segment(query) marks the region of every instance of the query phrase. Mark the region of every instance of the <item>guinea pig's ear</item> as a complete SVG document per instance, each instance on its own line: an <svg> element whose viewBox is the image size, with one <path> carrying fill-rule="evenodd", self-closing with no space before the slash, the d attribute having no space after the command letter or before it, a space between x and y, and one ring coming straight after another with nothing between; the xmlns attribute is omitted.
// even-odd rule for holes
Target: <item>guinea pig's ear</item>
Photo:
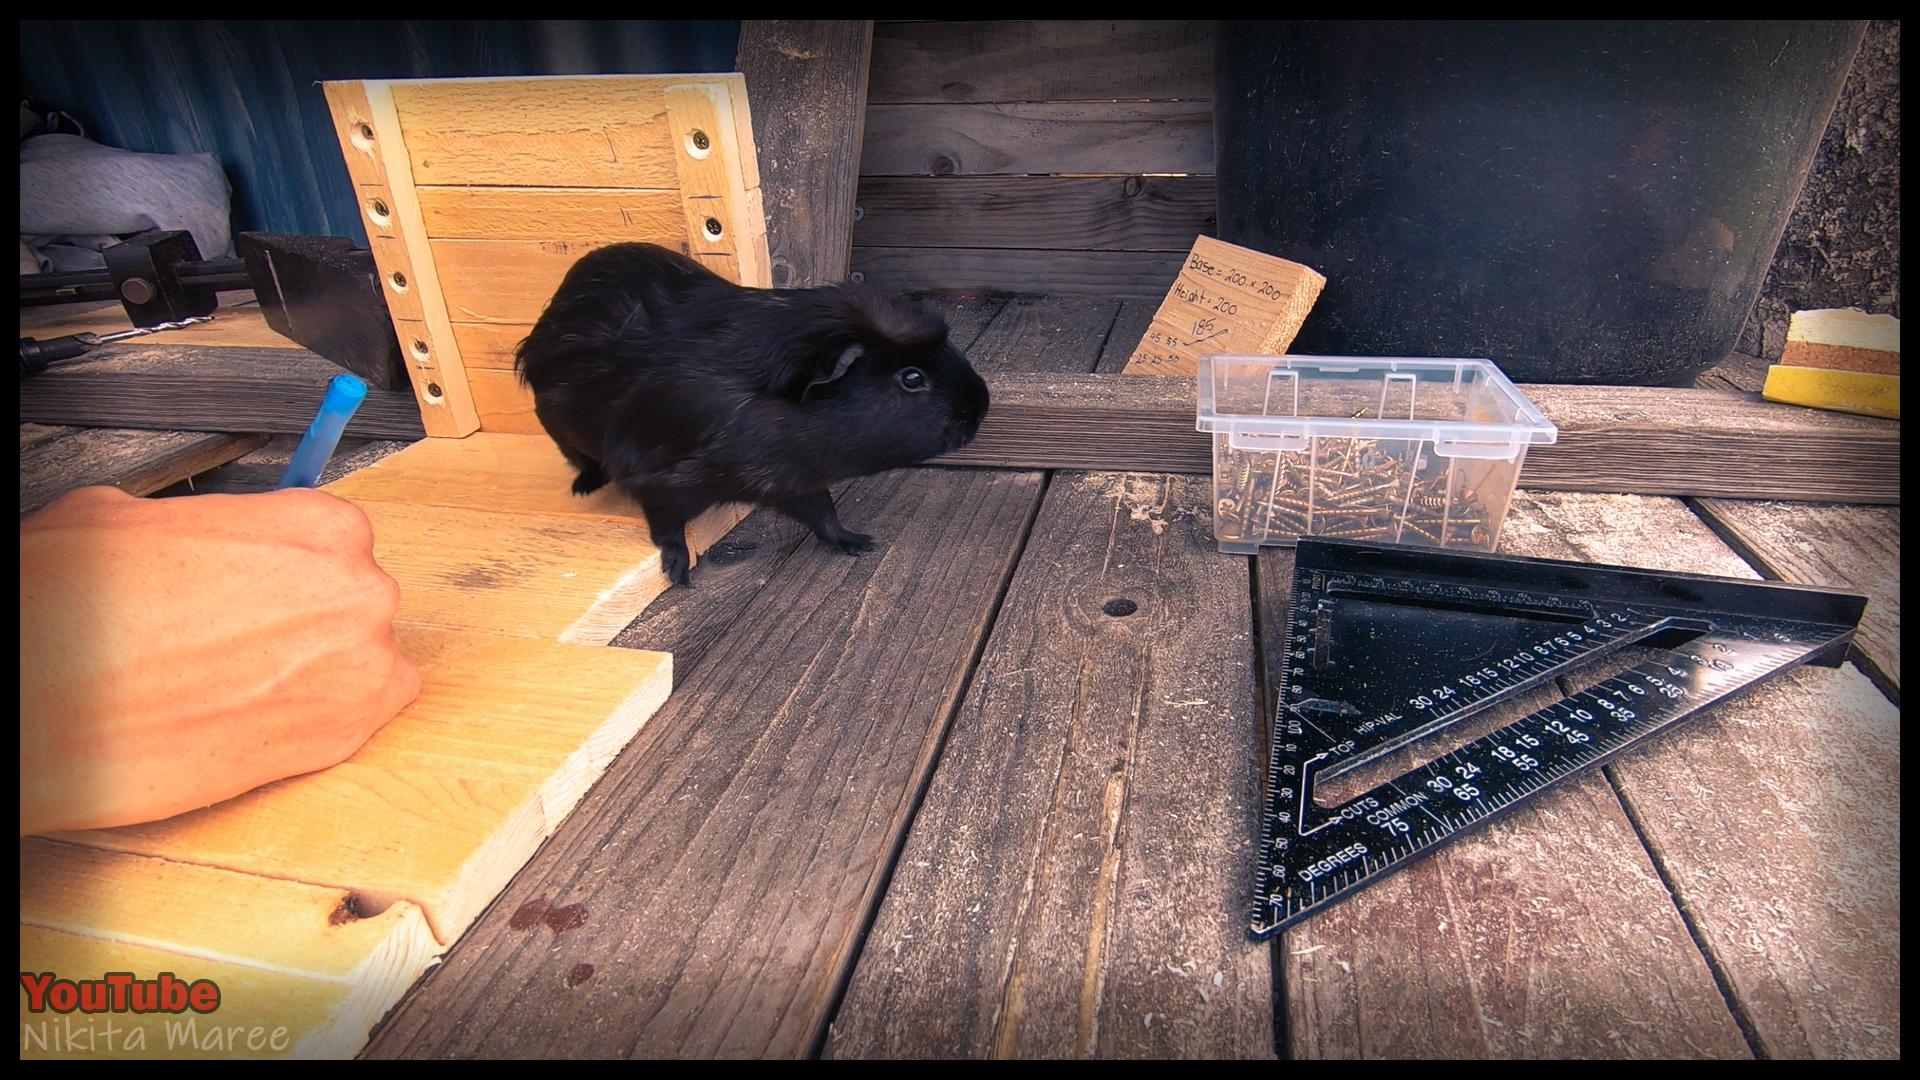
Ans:
<svg viewBox="0 0 1920 1080"><path fill-rule="evenodd" d="M816 389L840 379L865 352L863 344L855 343L806 348L789 357L775 372L769 389L775 396L804 401Z"/></svg>
<svg viewBox="0 0 1920 1080"><path fill-rule="evenodd" d="M845 375L847 371L866 351L863 345L855 343L847 346L839 355L829 373L812 378L801 391L801 400L805 400L818 387L832 383Z"/></svg>

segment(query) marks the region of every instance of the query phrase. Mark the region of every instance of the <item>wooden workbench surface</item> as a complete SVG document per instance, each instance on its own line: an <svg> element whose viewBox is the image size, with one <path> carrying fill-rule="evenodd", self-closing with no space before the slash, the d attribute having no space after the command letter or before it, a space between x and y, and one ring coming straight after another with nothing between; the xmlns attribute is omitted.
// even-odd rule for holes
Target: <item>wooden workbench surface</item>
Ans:
<svg viewBox="0 0 1920 1080"><path fill-rule="evenodd" d="M367 1056L1162 1056L1899 1057L1899 510L1577 493L1518 493L1501 549L1520 554L1846 586L1873 598L1849 665L1793 672L1262 945L1244 936L1259 796L1261 714L1285 615L1291 554L1227 557L1214 551L1205 481L1166 475L924 468L864 479L838 493L843 519L882 542L859 560L826 551L786 520L756 512L702 560L693 590L671 590L614 641L674 653L674 694L515 881L377 1030ZM987 373L1119 371L1153 312L1153 301L1019 298L946 302L955 339ZM1730 364L1709 381L1738 390L1751 372ZM562 928L539 914L562 907L583 913Z"/></svg>
<svg viewBox="0 0 1920 1080"><path fill-rule="evenodd" d="M1205 1056L1898 1057L1898 826L1898 669L1898 510L1566 493L1520 494L1502 548L1518 553L1850 586L1874 595L1855 664L1795 672L1263 945L1244 936L1257 813L1264 654L1279 642L1291 556L1227 557L1214 552L1204 481L1159 475L919 468L855 482L839 495L843 517L883 543L860 560L825 551L781 518L755 513L704 560L695 589L668 592L615 642L675 653L675 695L504 895L375 1034L368 1056ZM984 372L1120 370L1153 304L1076 298L949 302L955 337ZM558 933L526 913L579 904L585 923ZM1110 617L1103 605L1124 596L1136 612Z"/></svg>

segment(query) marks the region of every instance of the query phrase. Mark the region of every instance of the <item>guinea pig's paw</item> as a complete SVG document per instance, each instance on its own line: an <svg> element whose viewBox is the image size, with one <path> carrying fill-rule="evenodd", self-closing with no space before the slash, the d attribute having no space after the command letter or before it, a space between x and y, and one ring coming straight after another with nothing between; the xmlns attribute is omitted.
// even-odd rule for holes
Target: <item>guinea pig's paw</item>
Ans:
<svg viewBox="0 0 1920 1080"><path fill-rule="evenodd" d="M578 474L571 487L572 493L577 496L586 496L605 486L610 481L598 465L579 467Z"/></svg>
<svg viewBox="0 0 1920 1080"><path fill-rule="evenodd" d="M829 542L834 548L845 554L856 556L873 551L877 546L875 538L870 535L848 532Z"/></svg>
<svg viewBox="0 0 1920 1080"><path fill-rule="evenodd" d="M690 573L690 557L684 547L663 549L661 553L662 569L675 585L691 588L693 584Z"/></svg>

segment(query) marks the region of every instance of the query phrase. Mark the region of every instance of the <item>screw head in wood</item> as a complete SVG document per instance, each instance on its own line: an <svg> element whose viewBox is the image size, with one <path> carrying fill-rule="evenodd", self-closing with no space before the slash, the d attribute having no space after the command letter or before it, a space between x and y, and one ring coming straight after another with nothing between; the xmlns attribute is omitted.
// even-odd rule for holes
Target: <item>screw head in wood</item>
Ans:
<svg viewBox="0 0 1920 1080"><path fill-rule="evenodd" d="M697 130L692 133L691 139L694 147L699 150L707 150L710 146L710 139L704 131Z"/></svg>
<svg viewBox="0 0 1920 1080"><path fill-rule="evenodd" d="M710 237L717 238L721 236L724 228L717 218L708 217L705 222L704 227L706 232Z"/></svg>

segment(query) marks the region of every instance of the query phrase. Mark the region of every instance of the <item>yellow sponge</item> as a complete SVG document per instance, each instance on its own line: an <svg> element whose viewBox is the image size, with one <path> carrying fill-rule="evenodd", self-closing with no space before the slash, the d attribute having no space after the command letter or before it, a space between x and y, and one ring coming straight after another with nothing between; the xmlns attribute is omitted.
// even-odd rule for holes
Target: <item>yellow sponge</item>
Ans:
<svg viewBox="0 0 1920 1080"><path fill-rule="evenodd" d="M1823 409L1899 419L1899 375L1773 364L1769 369L1762 396L1768 400Z"/></svg>

